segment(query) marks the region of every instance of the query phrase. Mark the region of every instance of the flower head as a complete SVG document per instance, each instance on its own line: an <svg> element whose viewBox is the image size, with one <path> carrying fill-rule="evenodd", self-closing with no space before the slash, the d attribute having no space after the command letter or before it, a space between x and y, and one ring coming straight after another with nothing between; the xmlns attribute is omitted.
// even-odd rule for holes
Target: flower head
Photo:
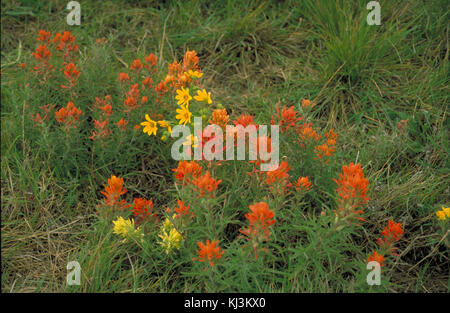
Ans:
<svg viewBox="0 0 450 313"><path fill-rule="evenodd" d="M108 180L108 184L109 185L105 186L105 191L101 191L101 193L105 196L105 200L104 201L106 205L114 206L118 204L120 208L124 208L124 206L125 200L123 200L119 201L120 197L127 192L127 191L128 190L123 188L123 178L115 177L117 176L113 175Z"/></svg>
<svg viewBox="0 0 450 313"><path fill-rule="evenodd" d="M308 176L304 177L299 177L296 183L295 184L295 188L297 191L304 190L308 190L312 188L311 183L309 180Z"/></svg>
<svg viewBox="0 0 450 313"><path fill-rule="evenodd" d="M213 193L218 187L218 185L223 181L221 180L217 180L211 177L209 171L205 171L207 172L205 174L194 179L192 183L195 185L200 193L200 197L205 195L205 193L209 194L211 198L215 195Z"/></svg>
<svg viewBox="0 0 450 313"><path fill-rule="evenodd" d="M179 161L178 166L176 169L172 169L175 173L175 178L180 181L185 183L184 184L192 182L192 180L197 178L197 177L201 175L202 171L202 166L201 166L195 161Z"/></svg>
<svg viewBox="0 0 450 313"><path fill-rule="evenodd" d="M194 99L201 102L205 102L209 104L212 104L211 95L212 94L205 91L207 90L203 89L202 91L198 90L196 96L194 96Z"/></svg>
<svg viewBox="0 0 450 313"><path fill-rule="evenodd" d="M183 238L179 232L177 230L169 218L166 218L164 222L161 227L161 231L159 235L159 236L162 240L160 243L165 249L166 254L168 254L175 249L179 250ZM176 214L172 217L175 218Z"/></svg>
<svg viewBox="0 0 450 313"><path fill-rule="evenodd" d="M177 95L174 97L178 100L178 104L181 105L186 105L186 108L189 104L189 101L193 99L192 98L189 93L189 88L185 89L184 87L181 87L181 89L176 90Z"/></svg>
<svg viewBox="0 0 450 313"><path fill-rule="evenodd" d="M143 131L144 133L148 133L149 136L154 135L156 136L157 129L157 122L153 121L149 116L147 113L145 116L145 119L148 120L143 122L139 124L143 126L144 126Z"/></svg>
<svg viewBox="0 0 450 313"><path fill-rule="evenodd" d="M219 260L225 252L219 248L218 243L218 239L217 241L213 241L207 240L205 245L204 243L198 242L197 243L199 250L197 250L198 258L194 258L194 260L199 260L197 261L203 262L208 261L211 266L214 266L214 261Z"/></svg>
<svg viewBox="0 0 450 313"><path fill-rule="evenodd" d="M191 113L186 105L182 105L181 108L175 110L178 114L176 115L176 119L180 120L179 123L180 124L186 125L187 122L191 123L191 119L192 113Z"/></svg>
<svg viewBox="0 0 450 313"><path fill-rule="evenodd" d="M379 263L381 265L379 266L384 266L385 257L384 256L377 253L377 251L374 251L372 255L368 257L368 262L375 261Z"/></svg>
<svg viewBox="0 0 450 313"><path fill-rule="evenodd" d="M120 216L116 221L113 221L113 233L114 233L123 237L124 237L123 243L124 242L126 242L128 238L133 237L140 240L142 243L144 234L142 233L140 228L135 228L135 224L134 221L128 219L124 219L124 218Z"/></svg>

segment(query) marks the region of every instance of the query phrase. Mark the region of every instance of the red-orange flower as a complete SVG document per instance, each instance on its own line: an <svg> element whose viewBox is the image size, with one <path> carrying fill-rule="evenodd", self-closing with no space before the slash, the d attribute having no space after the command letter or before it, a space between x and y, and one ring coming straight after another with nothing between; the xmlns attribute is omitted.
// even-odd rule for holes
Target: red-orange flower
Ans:
<svg viewBox="0 0 450 313"><path fill-rule="evenodd" d="M138 223L139 223L146 220L150 217L154 219L155 223L158 221L157 215L153 211L154 205L152 200L148 200L143 198L134 198L134 204L132 210L133 215L134 215L137 222Z"/></svg>
<svg viewBox="0 0 450 313"><path fill-rule="evenodd" d="M390 220L388 222L388 226L384 228L384 229L381 233L383 237L384 238L377 238L377 242L380 247L387 249L390 253L395 254L392 252L396 249L393 246L394 243L400 240L403 235L404 231L402 227L401 223L395 223L394 221Z"/></svg>
<svg viewBox="0 0 450 313"><path fill-rule="evenodd" d="M120 73L119 75L119 79L122 83L123 82L126 80L130 80L130 76L126 73Z"/></svg>
<svg viewBox="0 0 450 313"><path fill-rule="evenodd" d="M130 67L130 68L134 70L139 71L143 68L143 65L139 59L135 59L135 61L134 59Z"/></svg>
<svg viewBox="0 0 450 313"><path fill-rule="evenodd" d="M196 53L196 51L186 51L185 55L183 59L183 72L187 72L189 70L194 70L192 71L198 70L198 65L199 59Z"/></svg>
<svg viewBox="0 0 450 313"><path fill-rule="evenodd" d="M229 121L229 116L227 113L226 109L215 109L212 114L212 117L209 122L210 124L214 124L219 126L223 129L225 129Z"/></svg>
<svg viewBox="0 0 450 313"><path fill-rule="evenodd" d="M128 121L126 121L122 118L115 124L123 131L127 130L126 129L126 127L128 123Z"/></svg>
<svg viewBox="0 0 450 313"><path fill-rule="evenodd" d="M39 37L38 35L37 41L45 41L49 42L50 38L50 32L46 32L46 31L41 29L39 32Z"/></svg>
<svg viewBox="0 0 450 313"><path fill-rule="evenodd" d="M175 178L180 181L186 183L184 184L189 183L194 179L201 175L202 171L202 167L195 161L179 161L178 167L175 169L171 170L175 172Z"/></svg>
<svg viewBox="0 0 450 313"><path fill-rule="evenodd" d="M366 204L369 199L367 195L369 181L364 177L364 174L362 168L360 164L355 165L352 161L348 166L342 166L343 173L339 174L339 180L333 179L338 185L337 191L340 198L340 202L342 206L346 201L350 204L353 209L361 205Z"/></svg>
<svg viewBox="0 0 450 313"><path fill-rule="evenodd" d="M188 203L187 207L184 202L181 200L177 200L178 207L175 207L175 211L177 214L177 216L175 217L179 218L182 216L189 216L189 214L192 218L194 215L193 213L189 211L189 209L190 205Z"/></svg>
<svg viewBox="0 0 450 313"><path fill-rule="evenodd" d="M145 87L151 88L153 83L153 82L152 78L147 77L142 81L142 85Z"/></svg>
<svg viewBox="0 0 450 313"><path fill-rule="evenodd" d="M284 161L282 161L278 167L274 170L265 172L266 174L266 178L265 182L269 185L271 185L278 188L278 187L282 189L281 191L282 191L286 188L292 186L290 182L289 181L289 176L288 172L290 169L288 162Z"/></svg>
<svg viewBox="0 0 450 313"><path fill-rule="evenodd" d="M253 116L251 115L247 115L241 114L241 116L234 121L233 122L235 126L240 125L244 126L242 127L246 127L249 125L256 125L254 121L253 120Z"/></svg>
<svg viewBox="0 0 450 313"><path fill-rule="evenodd" d="M248 228L242 229L239 231L243 234L249 237L258 238L267 241L271 233L268 227L275 223L274 216L274 212L270 210L267 203L263 202L259 202L249 206L251 212L244 215L248 219L249 223Z"/></svg>
<svg viewBox="0 0 450 313"><path fill-rule="evenodd" d="M296 183L295 184L295 188L297 191L304 190L308 190L312 188L311 183L309 180L308 176L304 177L299 177Z"/></svg>
<svg viewBox="0 0 450 313"><path fill-rule="evenodd" d="M67 106L63 107L59 110L55 112L55 117L58 122L66 124L68 126L75 126L74 123L78 120L82 113L81 109L76 108L72 102L68 102Z"/></svg>
<svg viewBox="0 0 450 313"><path fill-rule="evenodd" d="M46 48L48 47L44 45L39 45L35 52L32 53L33 56L38 60L48 60L51 56L52 55L50 51Z"/></svg>
<svg viewBox="0 0 450 313"><path fill-rule="evenodd" d="M368 257L368 262L375 261L379 263L381 265L379 266L384 266L385 257L384 256L377 253L377 251L374 251L372 255Z"/></svg>
<svg viewBox="0 0 450 313"><path fill-rule="evenodd" d="M201 249L197 250L198 258L194 258L194 260L199 260L197 261L203 262L208 261L211 266L212 266L214 265L214 261L219 260L222 256L224 252L225 251L221 251L220 247L218 245L218 241L219 240L210 242L208 239L205 244L201 243L202 242L197 242L197 246Z"/></svg>
<svg viewBox="0 0 450 313"><path fill-rule="evenodd" d="M121 209L126 207L125 202L125 200L120 200L120 197L127 192L127 191L128 190L123 188L123 178L117 177L113 174L108 180L108 184L109 185L105 186L105 191L101 191L101 193L105 196L104 203L109 206L114 206L118 205Z"/></svg>
<svg viewBox="0 0 450 313"><path fill-rule="evenodd" d="M145 56L144 61L149 64L145 67L149 69L153 67L153 72L154 71L156 71L156 68L154 68L156 66L157 58L153 53L150 53L146 58Z"/></svg>
<svg viewBox="0 0 450 313"><path fill-rule="evenodd" d="M294 110L294 106L287 108L287 106L284 106L280 113L279 107L279 103L276 107L277 115L277 122L280 127L280 129L282 133L287 131L288 129L293 128L297 128L297 122L303 119L302 118L302 117L296 115L299 113ZM273 125L276 123L275 118L272 114L272 119L271 124Z"/></svg>
<svg viewBox="0 0 450 313"><path fill-rule="evenodd" d="M194 179L192 183L197 187L199 192L200 192L200 196L204 196L206 192L212 197L214 196L213 193L216 189L217 191L218 185L223 181L221 180L217 180L211 177L209 171L205 171L207 172L205 174Z"/></svg>

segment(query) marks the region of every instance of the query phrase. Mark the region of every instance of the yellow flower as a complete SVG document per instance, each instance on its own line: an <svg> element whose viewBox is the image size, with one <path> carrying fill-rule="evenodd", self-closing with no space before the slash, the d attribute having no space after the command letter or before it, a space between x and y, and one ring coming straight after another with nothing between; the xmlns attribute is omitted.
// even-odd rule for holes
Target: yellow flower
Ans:
<svg viewBox="0 0 450 313"><path fill-rule="evenodd" d="M173 132L172 131L172 127L171 129L170 123L164 120L160 121L157 122L159 126L163 127L164 128L168 128L169 133Z"/></svg>
<svg viewBox="0 0 450 313"><path fill-rule="evenodd" d="M179 106L180 105L185 105L183 104L189 105L189 101L193 99L192 98L189 93L189 88L185 89L183 86L180 91L180 89L176 90L177 96L175 97L178 101Z"/></svg>
<svg viewBox="0 0 450 313"><path fill-rule="evenodd" d="M161 234L157 235L163 240L160 243L165 249L166 254L169 254L174 248L179 249L180 249L180 244L183 238L179 232L178 232L169 218L166 218L161 228ZM177 217L174 213L173 218Z"/></svg>
<svg viewBox="0 0 450 313"><path fill-rule="evenodd" d="M209 104L213 103L212 102L211 97L211 92L207 93L205 89L201 90L203 91L198 90L196 96L194 96L194 99L198 101L203 101L208 103Z"/></svg>
<svg viewBox="0 0 450 313"><path fill-rule="evenodd" d="M438 211L436 212L436 216L437 216L439 220L444 220L446 219L446 215L444 211Z"/></svg>
<svg viewBox="0 0 450 313"><path fill-rule="evenodd" d="M450 218L450 207L448 208L444 208L442 205L442 210L445 214L447 218Z"/></svg>
<svg viewBox="0 0 450 313"><path fill-rule="evenodd" d="M188 146L186 145L190 145L195 148L196 147L198 146L198 137L196 136L190 135L186 137L186 141L182 143L184 144L182 145Z"/></svg>
<svg viewBox="0 0 450 313"><path fill-rule="evenodd" d="M152 134L156 136L157 128L157 122L156 122L151 119L150 118L148 114L146 114L145 117L147 121L140 123L140 125L144 126L143 131L144 133L148 133L149 136L153 135Z"/></svg>
<svg viewBox="0 0 450 313"><path fill-rule="evenodd" d="M179 124L187 125L186 124L187 122L191 123L191 118L192 114L189 110L187 106L183 106L182 104L181 109L176 109L176 111L178 114L175 118L180 120Z"/></svg>
<svg viewBox="0 0 450 313"><path fill-rule="evenodd" d="M126 221L123 217L119 217L116 221L113 221L114 226L113 231L116 234L126 237L129 233L134 231L134 222L128 219Z"/></svg>
<svg viewBox="0 0 450 313"><path fill-rule="evenodd" d="M204 74L197 71L194 71L190 70L186 73L185 71L185 74L189 75L190 77L201 78L203 75Z"/></svg>

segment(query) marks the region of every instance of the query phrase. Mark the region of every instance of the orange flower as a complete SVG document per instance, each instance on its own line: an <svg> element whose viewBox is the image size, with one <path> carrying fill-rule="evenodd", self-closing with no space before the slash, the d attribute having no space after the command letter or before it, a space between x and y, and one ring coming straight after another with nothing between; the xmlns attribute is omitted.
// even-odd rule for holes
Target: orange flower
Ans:
<svg viewBox="0 0 450 313"><path fill-rule="evenodd" d="M192 71L198 70L198 65L199 59L196 53L196 51L186 51L185 55L183 59L183 72L187 72L189 70L194 70Z"/></svg>
<svg viewBox="0 0 450 313"><path fill-rule="evenodd" d="M306 141L313 139L316 141L320 140L320 137L317 133L312 127L312 123L305 123L297 129L297 133L298 133L301 139L301 140Z"/></svg>
<svg viewBox="0 0 450 313"><path fill-rule="evenodd" d="M374 251L372 255L368 257L368 262L375 261L379 263L381 265L379 266L384 266L384 262L385 260L384 256L379 254L375 251Z"/></svg>
<svg viewBox="0 0 450 313"><path fill-rule="evenodd" d="M278 124L280 126L281 130L282 133L287 131L288 129L293 128L297 128L297 122L303 119L302 118L302 117L296 115L299 113L294 110L294 106L287 108L285 105L280 112L279 107L279 103L276 107ZM272 114L272 119L271 123L273 126L276 122L275 123L275 118Z"/></svg>
<svg viewBox="0 0 450 313"><path fill-rule="evenodd" d="M148 200L143 198L134 198L134 204L132 210L132 212L136 219L137 223L141 223L141 222L146 220L151 217L152 219L153 217L155 224L158 220L157 215L153 211L154 205L152 200Z"/></svg>
<svg viewBox="0 0 450 313"><path fill-rule="evenodd" d="M110 104L106 103L103 107L99 107L100 110L104 112L102 113L108 116L111 115L112 111L112 108Z"/></svg>
<svg viewBox="0 0 450 313"><path fill-rule="evenodd" d="M205 195L205 191L209 193L211 198L214 196L213 193L216 189L217 191L218 185L223 181L221 180L217 180L211 177L209 172L208 170L205 174L194 179L192 183L198 188L201 197Z"/></svg>
<svg viewBox="0 0 450 313"><path fill-rule="evenodd" d="M126 73L120 73L119 75L119 79L122 83L123 82L126 80L130 80L130 76Z"/></svg>
<svg viewBox="0 0 450 313"><path fill-rule="evenodd" d="M309 107L311 103L310 100L304 99L302 99L301 102L302 106L305 107Z"/></svg>
<svg viewBox="0 0 450 313"><path fill-rule="evenodd" d="M63 107L59 110L55 112L55 117L58 122L66 124L67 126L71 126L75 127L74 123L78 120L82 113L81 109L76 108L72 102L68 102L67 106Z"/></svg>
<svg viewBox="0 0 450 313"><path fill-rule="evenodd" d="M197 260L201 262L209 261L209 265L213 266L215 260L219 260L222 256L224 252L225 251L221 251L220 247L218 245L218 240L216 241L211 242L207 239L206 244L206 245L200 242L197 242L197 246L201 249L197 250L198 258L194 258L193 260Z"/></svg>
<svg viewBox="0 0 450 313"><path fill-rule="evenodd" d="M128 123L128 121L126 121L122 118L115 124L123 131L127 130L126 129L126 127Z"/></svg>
<svg viewBox="0 0 450 313"><path fill-rule="evenodd" d="M276 185L280 187L282 192L286 187L290 187L292 186L289 181L289 176L288 172L290 169L288 162L284 161L282 161L278 167L274 170L265 172L266 174L266 178L265 182L269 185Z"/></svg>
<svg viewBox="0 0 450 313"><path fill-rule="evenodd" d="M121 196L127 192L127 189L123 189L123 178L115 177L117 176L112 175L108 180L108 184L109 185L105 186L105 191L101 191L101 193L105 196L104 203L109 206L114 206L118 205L120 209L124 208L126 207L125 202L125 200L119 200Z"/></svg>
<svg viewBox="0 0 450 313"><path fill-rule="evenodd" d="M253 120L253 116L249 115L240 114L242 115L234 121L233 122L235 126L240 125L244 126L242 127L246 127L249 125L256 125L254 121Z"/></svg>
<svg viewBox="0 0 450 313"><path fill-rule="evenodd" d="M134 70L139 71L143 68L143 65L139 59L135 59L135 61L134 59L130 67L130 68Z"/></svg>
<svg viewBox="0 0 450 313"><path fill-rule="evenodd" d="M212 114L212 117L209 122L210 124L214 124L219 126L223 129L225 129L229 121L229 116L227 113L226 109L215 109Z"/></svg>
<svg viewBox="0 0 450 313"><path fill-rule="evenodd" d="M381 233L383 237L384 238L377 238L377 243L383 248L385 248L392 253L395 248L393 248L393 244L398 241L400 240L403 235L404 231L402 227L401 223L395 223L394 221L390 220L388 222L388 226L384 228L384 229Z"/></svg>
<svg viewBox="0 0 450 313"><path fill-rule="evenodd" d="M50 51L46 48L48 47L44 45L39 45L35 52L32 53L33 56L38 60L48 60L51 56L52 55Z"/></svg>
<svg viewBox="0 0 450 313"><path fill-rule="evenodd" d="M157 62L157 57L152 53L151 53L146 57L145 56L144 61L149 64L145 66L148 68L155 67ZM153 68L153 71L156 71L156 68Z"/></svg>
<svg viewBox="0 0 450 313"><path fill-rule="evenodd" d="M175 178L180 181L184 182L184 184L192 182L192 179L194 179L201 175L202 171L202 167L195 161L179 161L178 167L175 169L171 170L175 172Z"/></svg>
<svg viewBox="0 0 450 313"><path fill-rule="evenodd" d="M304 177L299 177L295 185L295 188L297 191L302 190L308 190L312 188L311 183L309 180L308 176Z"/></svg>
<svg viewBox="0 0 450 313"><path fill-rule="evenodd" d="M178 207L175 208L175 212L177 213L177 216L175 217L179 218L182 216L186 216L191 215L191 217L194 217L194 215L191 211L190 213L189 210L190 205L185 206L185 204L183 201L179 200L177 200Z"/></svg>
<svg viewBox="0 0 450 313"><path fill-rule="evenodd" d="M142 81L142 85L145 87L151 88L153 83L153 82L152 78L147 77Z"/></svg>
<svg viewBox="0 0 450 313"><path fill-rule="evenodd" d="M39 33L39 37L38 35L37 41L45 41L49 42L50 40L50 32L46 32L45 30L40 30Z"/></svg>
<svg viewBox="0 0 450 313"><path fill-rule="evenodd" d="M333 179L338 185L337 192L341 202L344 202L348 200L352 203L352 207L358 207L359 205L366 204L369 199L366 194L368 190L368 186L369 182L364 176L362 168L360 164L355 165L352 161L348 166L342 166L343 173L339 174L339 180Z"/></svg>
<svg viewBox="0 0 450 313"><path fill-rule="evenodd" d="M146 96L144 96L141 98L141 102L144 103L148 102L148 97Z"/></svg>
<svg viewBox="0 0 450 313"><path fill-rule="evenodd" d="M274 216L274 212L269 209L267 203L263 202L259 202L249 206L251 212L244 215L249 220L249 224L248 228L239 231L250 238L256 239L256 242L267 241L271 233L268 227L275 223Z"/></svg>

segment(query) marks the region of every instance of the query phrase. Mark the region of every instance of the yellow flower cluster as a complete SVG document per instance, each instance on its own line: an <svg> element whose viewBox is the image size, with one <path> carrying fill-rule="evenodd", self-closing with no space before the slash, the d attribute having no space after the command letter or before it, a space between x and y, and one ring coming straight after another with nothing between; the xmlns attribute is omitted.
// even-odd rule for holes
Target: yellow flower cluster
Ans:
<svg viewBox="0 0 450 313"><path fill-rule="evenodd" d="M442 206L442 210L437 211L436 214L436 215L439 220L443 220L450 219L450 207L448 208L446 208Z"/></svg>
<svg viewBox="0 0 450 313"><path fill-rule="evenodd" d="M168 254L175 248L179 250L180 249L180 245L183 238L179 232L178 232L173 224L168 217L164 222L161 227L161 234L159 234L159 236L162 240L160 243L165 249L166 254ZM175 213L172 218L174 219L177 215Z"/></svg>
<svg viewBox="0 0 450 313"><path fill-rule="evenodd" d="M113 229L113 233L114 233L123 237L124 237L123 243L124 242L126 242L127 238L131 238L133 237L141 240L142 243L144 234L142 233L140 228L135 228L135 225L134 221L128 219L124 219L124 218L120 216L116 221L113 221L114 226Z"/></svg>

